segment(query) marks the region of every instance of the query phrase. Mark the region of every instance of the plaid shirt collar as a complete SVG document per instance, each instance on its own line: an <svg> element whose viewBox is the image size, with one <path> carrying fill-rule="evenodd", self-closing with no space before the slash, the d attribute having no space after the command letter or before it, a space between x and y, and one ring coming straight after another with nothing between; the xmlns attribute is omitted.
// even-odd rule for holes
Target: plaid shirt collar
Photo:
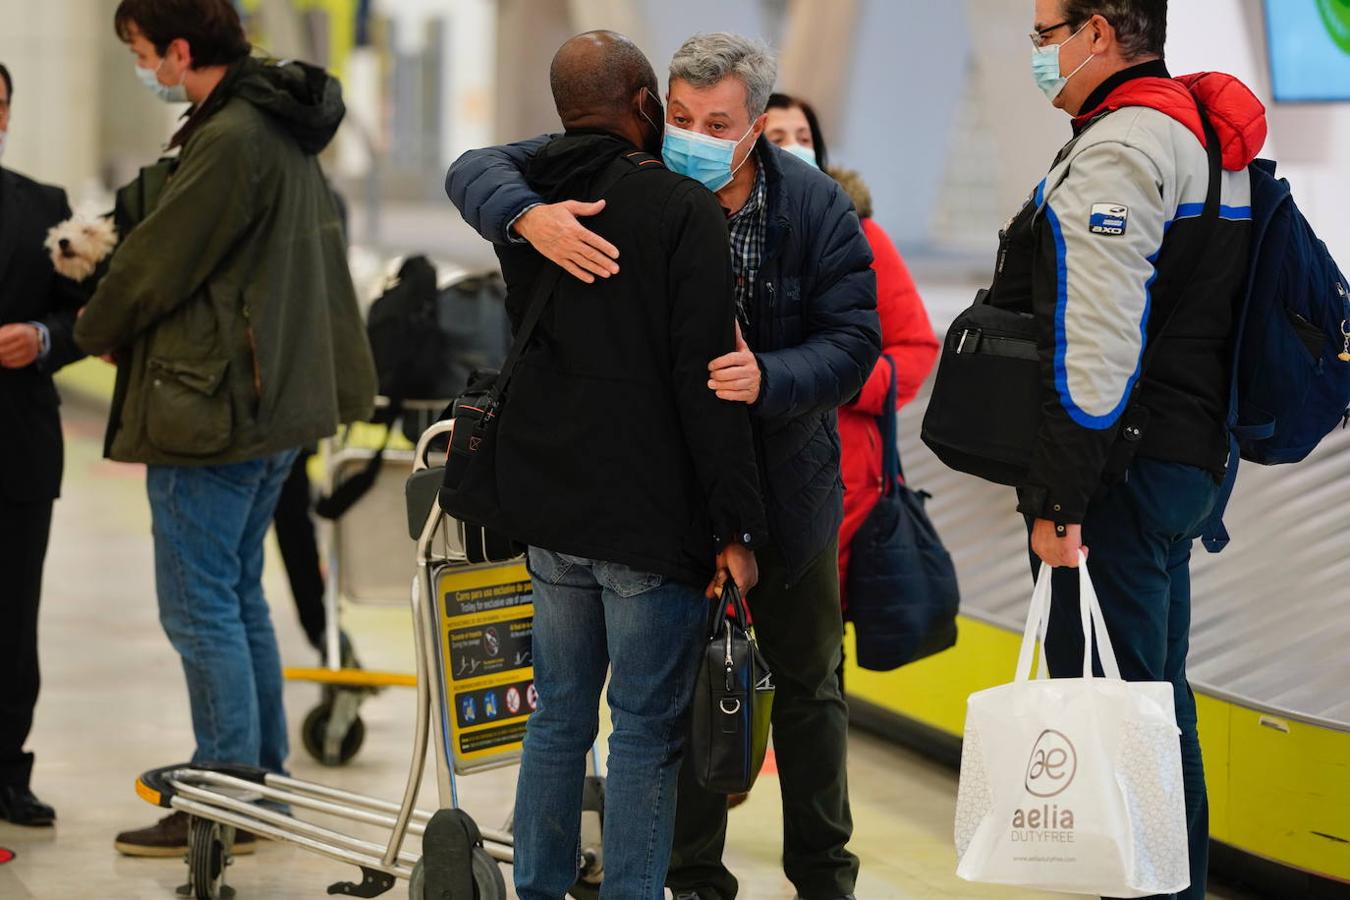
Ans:
<svg viewBox="0 0 1350 900"><path fill-rule="evenodd" d="M735 290L738 315L744 325L749 323L749 312L754 293L758 273L764 253L767 236L767 223L766 206L767 190L764 164L756 152L757 171L754 184L745 204L727 219L732 253L733 270L736 276Z"/></svg>

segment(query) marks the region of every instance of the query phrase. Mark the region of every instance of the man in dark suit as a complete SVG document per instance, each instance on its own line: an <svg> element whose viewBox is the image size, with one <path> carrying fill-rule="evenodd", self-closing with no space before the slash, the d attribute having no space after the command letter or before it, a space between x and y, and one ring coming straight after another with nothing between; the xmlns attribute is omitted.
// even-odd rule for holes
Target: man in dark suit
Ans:
<svg viewBox="0 0 1350 900"><path fill-rule="evenodd" d="M72 216L65 193L0 167L0 422L4 422L0 451L0 818L20 825L45 826L53 823L56 812L33 795L29 786L33 755L24 751L38 694L37 622L42 572L54 501L59 492L64 454L57 396L51 373L82 356L72 340L73 325L86 296L78 285L57 274L43 245L48 229ZM7 68L0 64L0 159L7 135L13 83Z"/></svg>

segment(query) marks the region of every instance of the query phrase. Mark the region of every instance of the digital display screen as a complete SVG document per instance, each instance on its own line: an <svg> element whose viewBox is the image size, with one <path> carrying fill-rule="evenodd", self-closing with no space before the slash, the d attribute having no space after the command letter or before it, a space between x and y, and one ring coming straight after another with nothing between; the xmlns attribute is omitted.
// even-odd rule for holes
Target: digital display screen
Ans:
<svg viewBox="0 0 1350 900"><path fill-rule="evenodd" d="M1265 0L1265 12L1274 98L1280 102L1307 102L1350 101L1350 0Z"/></svg>

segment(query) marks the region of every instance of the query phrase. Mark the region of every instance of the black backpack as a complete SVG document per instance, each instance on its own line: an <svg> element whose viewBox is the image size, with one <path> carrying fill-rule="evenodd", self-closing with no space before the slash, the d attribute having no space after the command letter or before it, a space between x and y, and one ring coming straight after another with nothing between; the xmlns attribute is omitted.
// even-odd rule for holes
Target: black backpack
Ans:
<svg viewBox="0 0 1350 900"><path fill-rule="evenodd" d="M449 341L438 320L437 270L424 255L408 257L400 268L395 280L373 304L368 313L367 330L378 377L379 393L391 400L390 408L378 417L390 422L402 401L412 399L434 399L449 357Z"/></svg>
<svg viewBox="0 0 1350 900"><path fill-rule="evenodd" d="M500 274L494 271L458 278L444 288L438 287L438 271L426 256L407 257L393 282L369 309L366 326L379 381L379 393L389 399L389 405L377 410L372 422L393 427L400 419L404 436L415 445L422 431L437 418L433 412L404 412L405 400L448 400L464 392L473 371L501 366L509 344L509 327L504 304L506 289ZM315 511L322 519L338 519L372 488L382 466L383 447L365 468L349 477L316 503Z"/></svg>

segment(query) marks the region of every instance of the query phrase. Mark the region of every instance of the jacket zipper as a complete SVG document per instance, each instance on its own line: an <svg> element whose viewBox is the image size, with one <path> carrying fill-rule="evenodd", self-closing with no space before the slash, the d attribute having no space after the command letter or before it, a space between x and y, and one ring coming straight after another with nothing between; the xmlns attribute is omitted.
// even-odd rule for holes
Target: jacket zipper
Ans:
<svg viewBox="0 0 1350 900"><path fill-rule="evenodd" d="M767 310L766 323L769 327L770 333L766 336L771 337L771 331L774 320L774 316L776 304L776 292L775 287L772 281L766 281L765 284L767 296Z"/></svg>

